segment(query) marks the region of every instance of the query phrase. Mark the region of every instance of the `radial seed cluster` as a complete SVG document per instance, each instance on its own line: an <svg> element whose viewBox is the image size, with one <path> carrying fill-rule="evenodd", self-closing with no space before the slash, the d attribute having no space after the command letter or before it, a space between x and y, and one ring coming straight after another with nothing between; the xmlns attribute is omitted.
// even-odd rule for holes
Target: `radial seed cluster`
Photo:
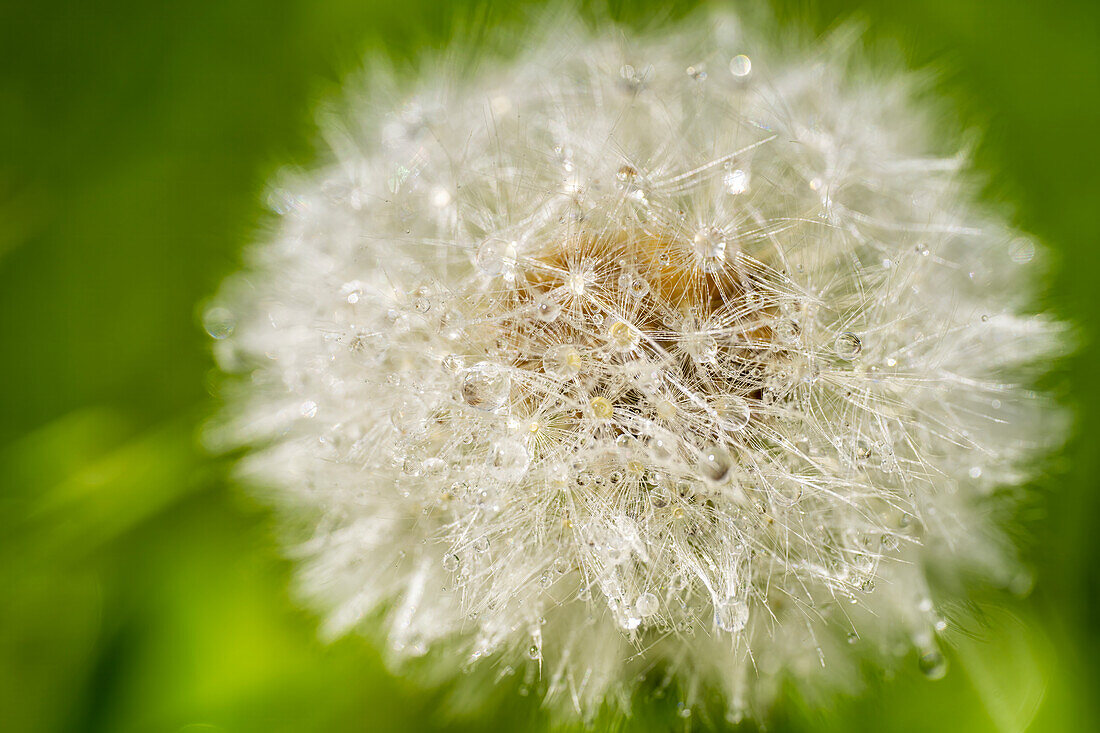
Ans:
<svg viewBox="0 0 1100 733"><path fill-rule="evenodd" d="M838 44L769 47L725 18L654 37L628 38L570 27L516 45L512 59L484 59L474 75L426 62L421 82L407 90L380 71L353 85L345 108L326 122L333 160L272 194L279 224L205 317L223 369L240 374L216 441L256 446L246 466L308 537L296 547L304 590L326 614L328 632L381 628L394 661L428 654L437 668L518 675L550 705L589 717L606 702L623 704L647 673L675 681L688 713L708 689L721 691L733 719L761 712L781 680L843 679L857 654L900 654L911 648L929 677L946 671L934 637L946 627L929 594L926 568L976 568L1009 579L1012 568L988 519L993 490L1020 482L1022 462L1047 440L1037 429L1043 401L1012 382L1058 345L1053 323L1023 313L1035 245L977 207L959 155L944 146L907 77L869 68Z"/></svg>

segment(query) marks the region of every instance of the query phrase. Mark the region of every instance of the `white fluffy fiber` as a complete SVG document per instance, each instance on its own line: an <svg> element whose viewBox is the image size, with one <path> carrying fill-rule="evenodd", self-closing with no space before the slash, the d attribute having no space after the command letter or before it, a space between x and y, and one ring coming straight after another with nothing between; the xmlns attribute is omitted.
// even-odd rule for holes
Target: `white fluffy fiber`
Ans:
<svg viewBox="0 0 1100 733"><path fill-rule="evenodd" d="M381 626L394 660L428 654L439 669L481 668L524 676L553 707L589 716L606 702L625 705L639 678L656 669L676 680L688 710L707 689L723 692L733 719L761 712L782 679L843 681L857 655L915 652L927 674L944 673L935 638L945 625L928 595L927 568L1011 577L1011 561L990 520L995 490L1021 482L1027 460L1055 435L1040 427L1046 402L1015 383L1058 346L1058 325L1023 313L1037 246L978 205L961 156L938 132L937 118L916 101L913 77L872 66L837 41L772 46L728 18L705 17L641 38L559 22L513 44L513 56L430 64L411 90L379 70L350 85L345 110L326 122L332 161L275 192L279 223L207 316L222 367L239 375L217 441L256 446L246 466L310 536L296 547L304 589L327 616L328 632Z"/></svg>

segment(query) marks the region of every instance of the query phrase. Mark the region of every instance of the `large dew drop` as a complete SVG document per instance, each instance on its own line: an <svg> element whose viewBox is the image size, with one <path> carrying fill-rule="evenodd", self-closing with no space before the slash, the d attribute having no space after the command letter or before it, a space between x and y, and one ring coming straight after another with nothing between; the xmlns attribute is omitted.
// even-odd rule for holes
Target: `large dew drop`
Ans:
<svg viewBox="0 0 1100 733"><path fill-rule="evenodd" d="M510 390L510 379L508 373L495 363L482 361L463 371L461 386L462 399L469 405L478 409L491 412L499 409L507 403Z"/></svg>
<svg viewBox="0 0 1100 733"><path fill-rule="evenodd" d="M696 232L693 241L693 246L700 268L705 272L712 273L721 270L725 261L726 239L723 233L714 227L708 227Z"/></svg>
<svg viewBox="0 0 1100 733"><path fill-rule="evenodd" d="M862 350L862 342L859 336L851 332L843 332L837 338L834 346L837 356L848 361L855 359L859 355Z"/></svg>
<svg viewBox="0 0 1100 733"><path fill-rule="evenodd" d="M718 426L723 430L730 432L740 432L749 424L751 416L751 410L747 401L738 395L730 394L716 396L710 401L710 405L714 410L717 417Z"/></svg>
<svg viewBox="0 0 1100 733"><path fill-rule="evenodd" d="M571 378L581 371L582 361L579 351L573 346L569 344L559 344L549 349L543 357L543 368L548 375L560 378Z"/></svg>
<svg viewBox="0 0 1100 733"><path fill-rule="evenodd" d="M503 481L517 481L526 474L531 462L531 456L527 449L521 442L509 438L505 438L493 443L490 454L490 472L497 478Z"/></svg>
<svg viewBox="0 0 1100 733"><path fill-rule="evenodd" d="M715 604L715 624L719 629L733 633L742 631L747 624L749 616L749 608L747 602L738 599L729 598Z"/></svg>
<svg viewBox="0 0 1100 733"><path fill-rule="evenodd" d="M513 244L499 240L487 240L478 247L475 258L475 264L481 272L490 277L510 274L514 271L516 259L516 250Z"/></svg>
<svg viewBox="0 0 1100 733"><path fill-rule="evenodd" d="M638 615L642 617L647 617L653 615L658 610L659 602L657 596L649 591L639 596L635 605L635 609Z"/></svg>
<svg viewBox="0 0 1100 733"><path fill-rule="evenodd" d="M729 457L724 450L717 446L707 446L701 453L699 463L700 474L710 482L716 483L720 482L727 477L731 468L731 463Z"/></svg>

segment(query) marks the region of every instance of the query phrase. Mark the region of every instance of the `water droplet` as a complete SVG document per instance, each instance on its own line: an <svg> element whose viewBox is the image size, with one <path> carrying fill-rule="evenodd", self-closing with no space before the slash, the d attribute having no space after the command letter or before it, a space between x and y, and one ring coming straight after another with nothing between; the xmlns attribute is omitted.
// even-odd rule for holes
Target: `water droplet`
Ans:
<svg viewBox="0 0 1100 733"><path fill-rule="evenodd" d="M705 332L691 332L685 334L681 342L681 346L697 364L714 364L718 359L718 341L712 336Z"/></svg>
<svg viewBox="0 0 1100 733"><path fill-rule="evenodd" d="M751 417L751 410L747 400L737 395L727 394L714 397L710 403L718 418L718 426L724 430L732 432L739 432L747 426Z"/></svg>
<svg viewBox="0 0 1100 733"><path fill-rule="evenodd" d="M507 275L514 270L516 254L515 245L495 238L484 242L478 247L475 258L475 265L486 275L493 277L503 274Z"/></svg>
<svg viewBox="0 0 1100 733"><path fill-rule="evenodd" d="M667 431L661 430L651 435L647 443L650 452L655 459L659 461L669 460L675 457L678 451L678 442L676 436Z"/></svg>
<svg viewBox="0 0 1100 733"><path fill-rule="evenodd" d="M934 680L942 679L946 675L948 666L946 659L938 649L932 648L922 650L918 661L918 666L922 674L929 679Z"/></svg>
<svg viewBox="0 0 1100 733"><path fill-rule="evenodd" d="M704 70L695 66L688 66L685 71L688 76L697 81L704 81L707 77L707 72Z"/></svg>
<svg viewBox="0 0 1100 733"><path fill-rule="evenodd" d="M316 402L310 400L302 403L300 407L300 414L306 418L313 418L317 413L318 406Z"/></svg>
<svg viewBox="0 0 1100 733"><path fill-rule="evenodd" d="M798 340L801 330L798 324L794 321L790 319L785 318L779 320L774 327L775 335L782 343L793 343Z"/></svg>
<svg viewBox="0 0 1100 733"><path fill-rule="evenodd" d="M745 601L731 598L718 603L715 607L715 623L718 628L728 632L739 632L746 627L749 616L749 607Z"/></svg>
<svg viewBox="0 0 1100 733"><path fill-rule="evenodd" d="M731 74L739 78L743 78L749 75L751 71L751 61L749 57L743 54L739 54L731 59L729 66Z"/></svg>
<svg viewBox="0 0 1100 733"><path fill-rule="evenodd" d="M499 409L507 402L510 391L510 378L507 372L498 365L492 362L482 361L464 370L461 384L462 398L467 404L478 409L491 412Z"/></svg>
<svg viewBox="0 0 1100 733"><path fill-rule="evenodd" d="M979 479L982 475L983 472L981 466L973 466L968 470L968 475L973 479Z"/></svg>
<svg viewBox="0 0 1100 733"><path fill-rule="evenodd" d="M918 243L915 247L915 251L920 255L926 257L930 255L930 250L926 244L922 243Z"/></svg>
<svg viewBox="0 0 1100 733"><path fill-rule="evenodd" d="M542 295L535 301L534 311L535 317L539 320L545 322L551 322L557 319L561 312L561 305L547 295Z"/></svg>
<svg viewBox="0 0 1100 733"><path fill-rule="evenodd" d="M633 326L619 319L611 319L611 323L607 330L607 339L610 346L614 349L621 351L626 351L631 350L637 346L640 340L640 334Z"/></svg>
<svg viewBox="0 0 1100 733"><path fill-rule="evenodd" d="M516 481L525 475L531 463L531 456L527 449L521 442L511 439L501 439L493 444L490 453L490 465L491 471L496 478L505 481Z"/></svg>
<svg viewBox="0 0 1100 733"><path fill-rule="evenodd" d="M476 552L481 553L486 552L489 548L490 543L487 537L483 536L474 541L473 547Z"/></svg>
<svg viewBox="0 0 1100 733"><path fill-rule="evenodd" d="M839 334L835 342L834 347L835 353L842 359L850 361L856 358L862 350L862 342L859 336L851 332L844 332Z"/></svg>
<svg viewBox="0 0 1100 733"><path fill-rule="evenodd" d="M712 273L721 270L725 260L726 239L723 233L714 227L707 227L698 231L693 238L693 248L701 269L705 272Z"/></svg>
<svg viewBox="0 0 1100 733"><path fill-rule="evenodd" d="M728 193L735 195L743 194L748 188L749 178L746 171L740 169L736 169L731 171L726 172L723 177L723 183Z"/></svg>
<svg viewBox="0 0 1100 733"><path fill-rule="evenodd" d="M528 655L530 659L534 660L538 660L541 656L541 652L539 646L533 643L528 649Z"/></svg>
<svg viewBox="0 0 1100 733"><path fill-rule="evenodd" d="M587 271L581 271L579 272L572 272L566 275L565 284L568 290L575 296L583 296L588 287L596 281L594 273Z"/></svg>
<svg viewBox="0 0 1100 733"><path fill-rule="evenodd" d="M411 327L410 320L408 314L398 309L391 309L387 311L387 318L394 333L401 334L407 333Z"/></svg>
<svg viewBox="0 0 1100 733"><path fill-rule="evenodd" d="M639 616L646 617L653 615L657 611L659 604L657 596L650 592L646 592L639 596L635 604L635 608Z"/></svg>
<svg viewBox="0 0 1100 733"><path fill-rule="evenodd" d="M543 368L548 375L560 378L569 378L575 376L580 372L582 365L581 355L575 347L569 344L562 344L550 348L543 358Z"/></svg>
<svg viewBox="0 0 1100 733"><path fill-rule="evenodd" d="M712 482L720 482L728 475L731 468L731 463L729 457L723 449L717 446L709 446L702 451L699 463L699 467L703 477Z"/></svg>
<svg viewBox="0 0 1100 733"><path fill-rule="evenodd" d="M455 554L447 554L442 561L443 568L449 572L454 572L460 567L460 558Z"/></svg>
<svg viewBox="0 0 1100 733"><path fill-rule="evenodd" d="M227 338L233 334L235 327L235 318L231 311L223 307L214 307L207 310L203 316L203 325L205 330L212 338L220 340Z"/></svg>
<svg viewBox="0 0 1100 733"><path fill-rule="evenodd" d="M654 402L654 408L658 417L664 420L670 420L675 417L677 410L675 403L667 398L661 397Z"/></svg>
<svg viewBox="0 0 1100 733"><path fill-rule="evenodd" d="M426 475L436 477L444 476L448 471L448 466L445 461L437 457L431 457L424 460L422 466L423 473Z"/></svg>
<svg viewBox="0 0 1100 733"><path fill-rule="evenodd" d="M599 396L591 400L590 405L593 415L598 419L602 420L611 418L614 410L613 405L606 397Z"/></svg>

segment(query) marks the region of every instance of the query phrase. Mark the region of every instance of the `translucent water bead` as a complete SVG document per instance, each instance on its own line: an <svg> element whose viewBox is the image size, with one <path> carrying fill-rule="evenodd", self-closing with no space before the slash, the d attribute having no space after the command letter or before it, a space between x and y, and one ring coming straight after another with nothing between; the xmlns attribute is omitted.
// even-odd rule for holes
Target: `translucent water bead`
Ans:
<svg viewBox="0 0 1100 733"><path fill-rule="evenodd" d="M742 430L749 424L751 416L751 410L747 401L738 395L726 394L717 396L710 401L710 405L715 412L717 418L718 426L722 429L729 432L738 432Z"/></svg>
<svg viewBox="0 0 1100 733"><path fill-rule="evenodd" d="M837 356L845 360L853 360L859 355L862 350L862 342L859 336L851 332L843 332L837 338L834 346Z"/></svg>
<svg viewBox="0 0 1100 733"><path fill-rule="evenodd" d="M700 267L705 272L711 273L719 271L725 263L726 237L719 229L708 227L698 231L693 238L693 249Z"/></svg>
<svg viewBox="0 0 1100 733"><path fill-rule="evenodd" d="M659 602L655 594L647 592L639 596L635 604L635 609L638 615L642 617L648 617L653 615L658 610Z"/></svg>
<svg viewBox="0 0 1100 733"><path fill-rule="evenodd" d="M749 616L749 608L747 602L743 600L733 598L718 602L715 606L715 625L722 630L733 633L743 630L747 624Z"/></svg>
<svg viewBox="0 0 1100 733"><path fill-rule="evenodd" d="M491 412L499 409L507 402L510 390L510 378L507 372L494 362L482 361L462 371L461 388L462 399L470 406L482 410Z"/></svg>
<svg viewBox="0 0 1100 733"><path fill-rule="evenodd" d="M516 248L514 244L500 240L487 240L478 247L475 257L475 263L479 270L489 277L495 277L503 274L507 275L514 271L516 260Z"/></svg>

